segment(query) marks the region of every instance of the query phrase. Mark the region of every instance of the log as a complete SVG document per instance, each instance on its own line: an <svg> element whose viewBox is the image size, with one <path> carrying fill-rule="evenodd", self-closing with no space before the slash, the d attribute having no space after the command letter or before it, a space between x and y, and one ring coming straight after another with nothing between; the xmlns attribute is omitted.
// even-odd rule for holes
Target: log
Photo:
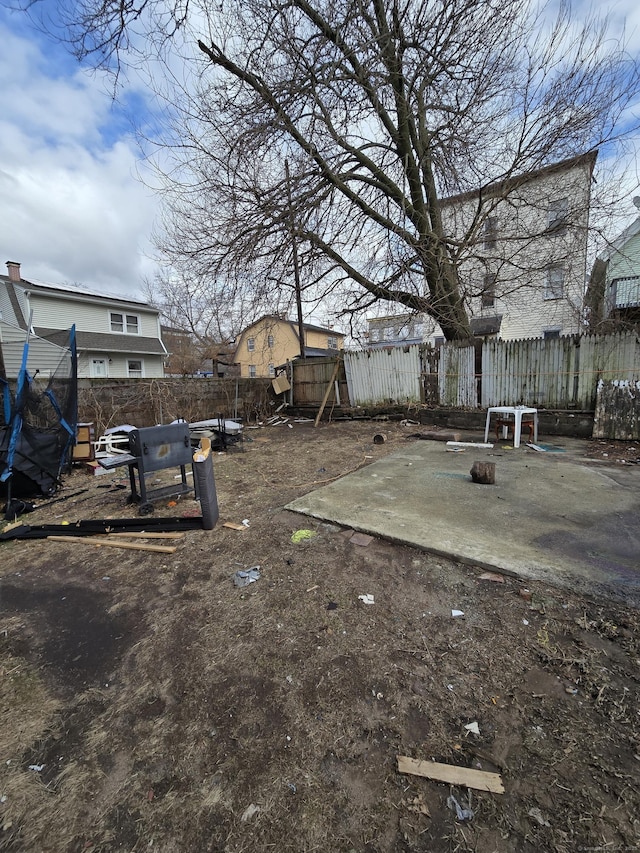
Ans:
<svg viewBox="0 0 640 853"><path fill-rule="evenodd" d="M495 484L495 463L491 462L474 461L474 462L470 471L473 483L486 484Z"/></svg>

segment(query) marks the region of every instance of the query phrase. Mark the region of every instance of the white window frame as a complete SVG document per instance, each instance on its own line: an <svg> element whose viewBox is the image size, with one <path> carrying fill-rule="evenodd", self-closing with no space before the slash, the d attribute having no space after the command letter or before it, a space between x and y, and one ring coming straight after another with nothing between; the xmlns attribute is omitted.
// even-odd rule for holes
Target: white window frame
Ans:
<svg viewBox="0 0 640 853"><path fill-rule="evenodd" d="M247 348L249 352L254 352L255 350L255 337L248 337L247 340Z"/></svg>
<svg viewBox="0 0 640 853"><path fill-rule="evenodd" d="M110 331L115 334L139 335L141 324L139 315L135 314L129 314L124 311L109 311L109 319Z"/></svg>
<svg viewBox="0 0 640 853"><path fill-rule="evenodd" d="M248 367L248 374L249 378L257 378L257 369L255 364L249 364Z"/></svg>
<svg viewBox="0 0 640 853"><path fill-rule="evenodd" d="M563 330L559 327L554 327L552 328L548 328L543 330L543 340L552 340L560 337Z"/></svg>
<svg viewBox="0 0 640 853"><path fill-rule="evenodd" d="M562 299L564 296L565 272L564 267L559 264L551 265L546 268L546 277L544 295L544 300L553 300Z"/></svg>
<svg viewBox="0 0 640 853"><path fill-rule="evenodd" d="M274 363L269 363L268 367L269 377L275 377L275 368Z"/></svg>
<svg viewBox="0 0 640 853"><path fill-rule="evenodd" d="M274 336L271 334L269 334L267 340L268 346L271 350L272 349L274 348Z"/></svg>
<svg viewBox="0 0 640 853"><path fill-rule="evenodd" d="M328 336L327 341L327 348L333 350L338 350L338 340L337 336L333 335L332 336Z"/></svg>
<svg viewBox="0 0 640 853"><path fill-rule="evenodd" d="M127 360L127 376L130 378L144 378L144 359L140 358L133 359L129 358ZM140 363L140 370L135 369L132 373L131 364L134 363Z"/></svg>

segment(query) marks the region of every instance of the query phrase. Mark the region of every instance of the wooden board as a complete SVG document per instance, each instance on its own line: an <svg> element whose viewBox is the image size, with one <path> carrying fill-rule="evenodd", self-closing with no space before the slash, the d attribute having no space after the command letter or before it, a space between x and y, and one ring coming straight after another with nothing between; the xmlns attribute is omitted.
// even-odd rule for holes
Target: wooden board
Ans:
<svg viewBox="0 0 640 853"><path fill-rule="evenodd" d="M173 553L177 550L175 546L154 545L135 542L129 542L122 540L115 540L106 538L66 536L62 535L46 536L47 540L50 540L89 544L98 547L115 547L133 550L140 550L164 553Z"/></svg>
<svg viewBox="0 0 640 853"><path fill-rule="evenodd" d="M504 793L504 788L500 774L429 761L419 760L404 756L397 756L398 771L402 773L408 773L430 779L447 783L453 785L462 785L479 790L495 793Z"/></svg>

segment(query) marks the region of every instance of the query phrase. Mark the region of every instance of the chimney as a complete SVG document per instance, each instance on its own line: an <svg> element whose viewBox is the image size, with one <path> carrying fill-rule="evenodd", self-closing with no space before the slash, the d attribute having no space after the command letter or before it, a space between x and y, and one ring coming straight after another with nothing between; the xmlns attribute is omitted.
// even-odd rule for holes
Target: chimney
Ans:
<svg viewBox="0 0 640 853"><path fill-rule="evenodd" d="M20 266L20 262L8 261L7 260L6 264L10 281L15 283L19 283L21 279Z"/></svg>

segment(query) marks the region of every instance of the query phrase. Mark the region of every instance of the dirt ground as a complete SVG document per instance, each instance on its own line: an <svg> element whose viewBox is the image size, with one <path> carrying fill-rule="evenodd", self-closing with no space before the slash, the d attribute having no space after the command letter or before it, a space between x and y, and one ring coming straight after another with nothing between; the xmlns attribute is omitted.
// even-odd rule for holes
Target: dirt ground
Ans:
<svg viewBox="0 0 640 853"><path fill-rule="evenodd" d="M483 580L482 571L377 539L356 545L349 532L283 510L288 501L405 445L407 428L385 423L386 444L373 444L376 425L367 421L248 430L243 448L214 458L221 519L214 531L190 531L171 554L41 540L0 542L0 851L97 851L359 853L467 851L516 853L640 850L639 612L609 603L510 578ZM25 518L29 525L135 515L119 472L94 477L76 468L53 501ZM504 794L486 793L397 772L398 754L501 774ZM637 464L638 446L592 442L586 454L595 464ZM155 516L193 514L199 505L185 496L175 506L157 505ZM234 587L233 574L258 565L261 579L243 588ZM317 534L296 544L291 536L302 528ZM250 526L238 531L221 525L246 520Z"/></svg>

